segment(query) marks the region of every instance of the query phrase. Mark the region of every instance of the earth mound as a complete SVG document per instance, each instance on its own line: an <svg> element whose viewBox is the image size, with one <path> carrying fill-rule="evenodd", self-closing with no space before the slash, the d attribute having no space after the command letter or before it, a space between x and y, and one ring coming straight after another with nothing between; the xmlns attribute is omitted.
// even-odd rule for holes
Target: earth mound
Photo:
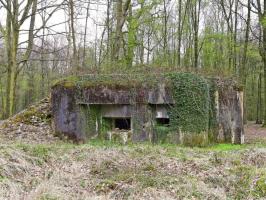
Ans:
<svg viewBox="0 0 266 200"><path fill-rule="evenodd" d="M12 142L39 143L52 143L57 141L60 139L53 135L53 132L51 126L51 115L50 102L49 98L46 98L33 105L4 121L0 125L0 137L5 139L5 141Z"/></svg>

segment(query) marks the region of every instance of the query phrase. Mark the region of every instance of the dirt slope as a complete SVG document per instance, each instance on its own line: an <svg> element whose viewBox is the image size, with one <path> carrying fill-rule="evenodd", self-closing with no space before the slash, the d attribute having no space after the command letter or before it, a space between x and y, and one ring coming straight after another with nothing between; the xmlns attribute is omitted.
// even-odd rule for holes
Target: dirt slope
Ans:
<svg viewBox="0 0 266 200"><path fill-rule="evenodd" d="M263 142L265 142L266 144L266 128L263 128L261 124L255 124L255 122L248 122L246 126L245 124L245 139L246 143Z"/></svg>
<svg viewBox="0 0 266 200"><path fill-rule="evenodd" d="M40 143L50 143L57 142L58 138L54 137L51 128L50 122L51 118L50 103L48 98L47 98L33 105L12 117L0 123L0 137L7 142L12 142L35 143L39 144Z"/></svg>

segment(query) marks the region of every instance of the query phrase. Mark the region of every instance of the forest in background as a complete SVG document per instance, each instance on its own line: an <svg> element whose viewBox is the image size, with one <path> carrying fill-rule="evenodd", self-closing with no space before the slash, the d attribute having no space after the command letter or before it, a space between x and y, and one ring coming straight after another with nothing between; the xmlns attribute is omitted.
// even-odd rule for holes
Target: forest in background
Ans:
<svg viewBox="0 0 266 200"><path fill-rule="evenodd" d="M245 96L245 113L246 119L262 123L266 117L266 1L256 0L84 0L80 1L68 0L0 0L0 118L4 119L18 112L33 103L49 95L50 88L55 80L70 75L82 75L90 73L124 73L146 69L150 72L158 72L171 70L180 71L190 71L210 76L232 77L236 79L244 86Z"/></svg>

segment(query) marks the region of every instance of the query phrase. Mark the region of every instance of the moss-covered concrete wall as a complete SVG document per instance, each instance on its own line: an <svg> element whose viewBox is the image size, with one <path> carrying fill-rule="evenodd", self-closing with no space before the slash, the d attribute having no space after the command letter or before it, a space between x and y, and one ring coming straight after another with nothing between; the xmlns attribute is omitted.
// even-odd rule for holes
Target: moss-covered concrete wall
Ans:
<svg viewBox="0 0 266 200"><path fill-rule="evenodd" d="M83 111L79 110L79 106L77 106L75 99L76 93L74 89L72 88L67 88L60 86L56 86L58 87L53 88L51 96L52 110L55 130L56 134L61 135L66 135L71 138L77 140L82 140L85 136L84 130L82 127L85 122L86 118L84 118L84 115Z"/></svg>
<svg viewBox="0 0 266 200"><path fill-rule="evenodd" d="M227 83L223 85L218 88L218 98L217 96L218 102L217 110L218 112L217 118L219 130L218 135L218 141L224 142L231 142L237 144L238 144L244 143L244 139L243 116L243 91L240 90L232 85Z"/></svg>
<svg viewBox="0 0 266 200"><path fill-rule="evenodd" d="M151 84L146 84L144 80L127 79L120 82L110 75L110 81L102 81L89 78L82 82L78 79L64 80L55 84L52 89L52 106L55 128L55 132L61 135L65 135L78 141L85 141L94 137L106 138L106 133L112 126L111 122L103 117L107 110L102 110L105 105L117 107L121 106L126 108L126 115L131 114L131 119L133 135L133 141L169 142L176 143L183 143L200 145L211 142L222 142L243 143L244 134L243 125L243 93L234 81L226 81L219 79L205 79L196 75L186 73L182 74L167 75L163 77L154 77ZM156 124L156 105L169 109L170 125L161 127ZM110 115L111 110L107 109ZM150 82L150 78L145 81Z"/></svg>

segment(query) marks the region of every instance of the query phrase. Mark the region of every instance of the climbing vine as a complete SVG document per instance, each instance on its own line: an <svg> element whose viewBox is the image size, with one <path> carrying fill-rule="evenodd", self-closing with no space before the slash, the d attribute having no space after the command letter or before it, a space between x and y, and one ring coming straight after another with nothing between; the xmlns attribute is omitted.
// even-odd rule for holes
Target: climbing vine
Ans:
<svg viewBox="0 0 266 200"><path fill-rule="evenodd" d="M175 103L169 111L170 123L170 127L175 130L179 129L183 132L195 133L199 133L208 131L209 121L209 104L210 100L209 89L209 85L207 81L203 78L197 75L189 73L172 73L168 75L172 83L172 92Z"/></svg>
<svg viewBox="0 0 266 200"><path fill-rule="evenodd" d="M209 91L210 96L209 115L209 139L213 142L217 142L218 132L217 111L216 108L218 99L217 99L218 97L216 93L217 89L218 91L217 85L216 85L214 80L210 79L209 78L208 82L210 86L209 88L210 92Z"/></svg>

